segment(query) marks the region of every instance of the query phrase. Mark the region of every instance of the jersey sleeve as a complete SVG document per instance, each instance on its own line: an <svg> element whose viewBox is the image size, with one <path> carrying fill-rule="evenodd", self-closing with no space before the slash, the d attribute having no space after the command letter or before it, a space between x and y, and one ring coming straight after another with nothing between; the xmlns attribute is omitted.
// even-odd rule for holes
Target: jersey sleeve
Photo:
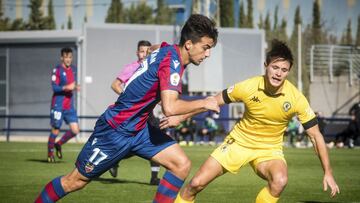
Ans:
<svg viewBox="0 0 360 203"><path fill-rule="evenodd" d="M160 83L160 91L167 90L173 90L178 92L181 94L182 90L181 73L181 67L180 62L176 59L172 59L170 51L159 64L158 75Z"/></svg>
<svg viewBox="0 0 360 203"><path fill-rule="evenodd" d="M300 121L302 124L305 130L317 125L317 120L314 112L311 108L307 100L304 95L301 94L296 105L296 107L295 109Z"/></svg>
<svg viewBox="0 0 360 203"><path fill-rule="evenodd" d="M60 70L57 68L56 67L53 71L51 79L52 88L54 93L59 93L63 91L63 87L64 86L60 85Z"/></svg>
<svg viewBox="0 0 360 203"><path fill-rule="evenodd" d="M136 63L136 64L129 64L125 66L124 67L119 73L117 76L117 80L118 79L122 82L124 83L128 81L129 79L134 73L140 65L141 64ZM137 65L137 68L136 66Z"/></svg>
<svg viewBox="0 0 360 203"><path fill-rule="evenodd" d="M224 90L223 91L222 96L223 94L223 98L225 102L225 103L229 104L230 103L243 101L243 97L244 99L245 97L246 90L244 82L240 82Z"/></svg>

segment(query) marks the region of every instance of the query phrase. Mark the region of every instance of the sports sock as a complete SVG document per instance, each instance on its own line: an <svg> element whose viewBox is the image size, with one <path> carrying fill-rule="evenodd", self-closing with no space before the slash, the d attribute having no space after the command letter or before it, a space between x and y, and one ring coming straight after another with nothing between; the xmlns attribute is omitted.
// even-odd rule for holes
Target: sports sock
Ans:
<svg viewBox="0 0 360 203"><path fill-rule="evenodd" d="M256 198L256 203L276 203L279 199L279 198L272 196L268 188L266 187L264 187L258 194Z"/></svg>
<svg viewBox="0 0 360 203"><path fill-rule="evenodd" d="M166 171L162 180L161 180L156 193L153 203L173 203L180 189L184 182L185 181L175 176L175 175L168 171Z"/></svg>
<svg viewBox="0 0 360 203"><path fill-rule="evenodd" d="M48 156L53 156L54 148L55 138L56 140L57 135L56 135L52 133L51 132L48 140Z"/></svg>
<svg viewBox="0 0 360 203"><path fill-rule="evenodd" d="M71 130L70 130L66 131L66 132L56 144L61 145L65 144L67 141L77 135L73 133L72 134Z"/></svg>
<svg viewBox="0 0 360 203"><path fill-rule="evenodd" d="M196 201L194 200L191 201L185 200L180 196L180 194L179 192L174 202L175 203L193 203Z"/></svg>
<svg viewBox="0 0 360 203"><path fill-rule="evenodd" d="M61 184L61 176L54 179L48 183L39 195L35 201L35 203L51 203L55 202L63 197L67 194L64 190Z"/></svg>
<svg viewBox="0 0 360 203"><path fill-rule="evenodd" d="M157 178L158 178L158 174L160 170L160 167L157 163L150 161L151 169L151 177L152 179Z"/></svg>

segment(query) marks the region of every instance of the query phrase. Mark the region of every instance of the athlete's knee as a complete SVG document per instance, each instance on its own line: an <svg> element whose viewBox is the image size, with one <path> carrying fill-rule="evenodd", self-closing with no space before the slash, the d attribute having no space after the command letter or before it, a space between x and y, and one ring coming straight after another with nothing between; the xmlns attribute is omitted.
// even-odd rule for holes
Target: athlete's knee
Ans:
<svg viewBox="0 0 360 203"><path fill-rule="evenodd" d="M190 159L189 159L186 157L182 159L178 166L179 166L180 171L181 171L186 174L186 176L190 173L191 167L191 163Z"/></svg>
<svg viewBox="0 0 360 203"><path fill-rule="evenodd" d="M80 131L78 125L75 126L71 128L71 132L75 135L79 134Z"/></svg>
<svg viewBox="0 0 360 203"><path fill-rule="evenodd" d="M65 192L69 193L74 191L79 190L85 187L89 182L88 180L81 179L80 177L69 174L63 177L62 178L61 182Z"/></svg>
<svg viewBox="0 0 360 203"><path fill-rule="evenodd" d="M171 164L171 167L170 165L169 170L173 171L175 174L181 178L185 178L189 175L191 168L191 163L190 159L189 159L185 156L177 160L176 163Z"/></svg>
<svg viewBox="0 0 360 203"><path fill-rule="evenodd" d="M287 184L288 180L288 178L286 174L277 174L277 175L273 177L273 179L270 183L270 187L273 194L274 192L274 195L280 195L281 193L285 188Z"/></svg>
<svg viewBox="0 0 360 203"><path fill-rule="evenodd" d="M59 134L60 130L57 128L52 128L51 131L52 134L57 135Z"/></svg>
<svg viewBox="0 0 360 203"><path fill-rule="evenodd" d="M78 133L80 132L79 128L75 128L77 129L73 129L72 132L74 135L80 134Z"/></svg>
<svg viewBox="0 0 360 203"><path fill-rule="evenodd" d="M190 191L198 193L196 192L198 192L205 188L206 186L203 181L202 181L200 177L195 177L197 176L193 177L189 184L190 189L191 187Z"/></svg>

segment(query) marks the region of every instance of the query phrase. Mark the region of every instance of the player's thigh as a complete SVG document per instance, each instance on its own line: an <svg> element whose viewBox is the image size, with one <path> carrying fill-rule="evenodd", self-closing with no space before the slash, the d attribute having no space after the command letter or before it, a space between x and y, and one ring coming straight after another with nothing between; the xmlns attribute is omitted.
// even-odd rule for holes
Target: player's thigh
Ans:
<svg viewBox="0 0 360 203"><path fill-rule="evenodd" d="M272 159L260 162L256 165L255 171L259 177L260 177L266 180L271 181L282 179L287 179L288 175L287 167L286 163L283 159L277 158L273 158L275 159Z"/></svg>
<svg viewBox="0 0 360 203"><path fill-rule="evenodd" d="M182 164L186 163L190 161L188 158L185 153L178 144L173 144L165 148L152 157L151 160L156 162L169 169L178 168L182 166Z"/></svg>
<svg viewBox="0 0 360 203"><path fill-rule="evenodd" d="M148 125L138 133L132 144L134 146L132 149L132 153L149 160L152 159L160 163L160 159L169 160L169 162L177 162L183 158L185 154L179 146L172 146L177 144L173 139L158 128L151 125ZM164 151L168 152L170 154L165 154ZM178 153L178 155L175 154Z"/></svg>
<svg viewBox="0 0 360 203"><path fill-rule="evenodd" d="M50 116L50 125L53 127L51 128L60 129L61 125L62 125L63 117L64 115L62 110L56 109L51 109Z"/></svg>
<svg viewBox="0 0 360 203"><path fill-rule="evenodd" d="M64 110L63 113L63 117L65 122L70 125L70 124L75 123L77 124L78 122L78 118L77 113L75 109L70 109L68 110Z"/></svg>
<svg viewBox="0 0 360 203"><path fill-rule="evenodd" d="M223 143L212 152L211 157L212 157L224 168L228 171L234 174L238 173L243 166L253 159L254 155L253 151L244 147L243 147L236 143L234 139L232 137L228 136L229 137L226 137Z"/></svg>
<svg viewBox="0 0 360 203"><path fill-rule="evenodd" d="M90 179L100 176L102 174L130 153L131 149L131 139L133 139L133 136L126 136L117 131L110 126L101 118L97 122L93 133L85 144L78 157L76 162L76 166L80 173L84 176Z"/></svg>

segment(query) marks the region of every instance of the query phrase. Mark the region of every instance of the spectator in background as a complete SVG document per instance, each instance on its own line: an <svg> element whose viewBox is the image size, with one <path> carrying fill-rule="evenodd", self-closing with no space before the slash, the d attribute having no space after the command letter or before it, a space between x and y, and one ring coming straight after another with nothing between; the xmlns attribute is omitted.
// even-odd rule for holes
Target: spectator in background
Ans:
<svg viewBox="0 0 360 203"><path fill-rule="evenodd" d="M288 138L289 144L289 146L296 147L296 145L294 141L294 139L296 139L296 143L300 142L299 141L298 134L299 136L299 129L300 123L297 117L295 115L289 122L286 130L286 134Z"/></svg>
<svg viewBox="0 0 360 203"><path fill-rule="evenodd" d="M196 131L196 121L191 118L187 118L185 121L181 122L181 124L180 125L176 127L176 136L179 142L180 146L186 146L184 145L193 146L194 144L194 139Z"/></svg>
<svg viewBox="0 0 360 203"><path fill-rule="evenodd" d="M358 102L357 102L350 108L349 113L351 119L346 129L336 135L335 139L335 143L331 141L327 146L331 149L335 144L337 148L342 148L347 141L347 143L349 148L353 148L354 147L354 143L358 137L358 136L360 132L360 103Z"/></svg>
<svg viewBox="0 0 360 203"><path fill-rule="evenodd" d="M315 111L315 114L318 120L319 129L321 133L325 136L324 134L326 125L327 125L325 118L322 112L321 111L317 111L316 113Z"/></svg>
<svg viewBox="0 0 360 203"><path fill-rule="evenodd" d="M205 118L204 124L199 133L200 139L200 144L209 145L215 145L214 139L215 135L215 134L219 128L219 127L215 120L213 120L219 118L219 114L213 113L212 114L208 114Z"/></svg>

